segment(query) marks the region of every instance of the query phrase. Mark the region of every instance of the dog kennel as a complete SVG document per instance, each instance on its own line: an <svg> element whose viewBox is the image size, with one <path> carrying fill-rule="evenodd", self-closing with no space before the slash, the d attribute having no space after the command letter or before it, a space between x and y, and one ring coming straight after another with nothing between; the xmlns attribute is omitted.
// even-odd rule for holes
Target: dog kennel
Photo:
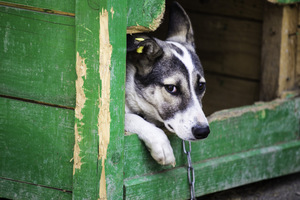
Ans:
<svg viewBox="0 0 300 200"><path fill-rule="evenodd" d="M163 36L167 26L167 16L169 1L158 0L120 1L97 0L39 1L4 0L0 2L0 103L0 197L11 199L187 199L190 195L187 173L187 160L182 148L182 142L174 136L169 135L176 158L176 166L160 166L153 160L145 147L136 135L124 136L124 109L126 42L126 33L149 32L157 30L154 35ZM191 18L195 34L197 50L205 71L207 82L207 91L203 104L205 112L209 114L211 133L207 139L192 143L192 159L195 172L195 191L198 196L300 171L300 100L298 91L300 84L300 67L299 34L300 16L297 0L280 0L271 2L258 0L209 0L189 1L179 0Z"/></svg>

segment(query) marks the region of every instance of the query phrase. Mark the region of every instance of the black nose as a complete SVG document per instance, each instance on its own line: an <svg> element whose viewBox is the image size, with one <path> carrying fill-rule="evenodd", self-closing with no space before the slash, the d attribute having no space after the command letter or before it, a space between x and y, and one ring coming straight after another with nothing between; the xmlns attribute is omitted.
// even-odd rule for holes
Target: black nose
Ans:
<svg viewBox="0 0 300 200"><path fill-rule="evenodd" d="M203 139L207 137L210 132L209 126L205 126L205 127L199 125L195 125L197 126L192 127L192 132L195 138L198 139Z"/></svg>

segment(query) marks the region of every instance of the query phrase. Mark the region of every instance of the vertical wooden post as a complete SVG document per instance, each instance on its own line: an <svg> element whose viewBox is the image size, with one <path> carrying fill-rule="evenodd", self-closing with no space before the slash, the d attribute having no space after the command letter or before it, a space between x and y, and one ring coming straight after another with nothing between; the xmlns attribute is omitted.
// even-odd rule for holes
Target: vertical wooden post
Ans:
<svg viewBox="0 0 300 200"><path fill-rule="evenodd" d="M297 40L296 34L297 30L298 12L297 7L288 5L282 6L266 3L264 13L263 33L262 50L262 71L261 86L260 99L266 101L274 99L282 95L283 91L293 89L295 85L296 56L296 50Z"/></svg>
<svg viewBox="0 0 300 200"><path fill-rule="evenodd" d="M121 199L123 196L123 158L124 130L124 112L126 57L126 1L119 2L104 0L86 1L77 0L75 16L76 20L76 71L77 75L76 86L75 131L74 161L73 180L73 199Z"/></svg>

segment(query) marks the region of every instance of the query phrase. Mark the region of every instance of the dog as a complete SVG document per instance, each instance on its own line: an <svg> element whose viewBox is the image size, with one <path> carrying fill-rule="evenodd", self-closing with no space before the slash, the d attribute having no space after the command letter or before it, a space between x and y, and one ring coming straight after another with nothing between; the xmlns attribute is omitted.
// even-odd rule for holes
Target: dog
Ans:
<svg viewBox="0 0 300 200"><path fill-rule="evenodd" d="M143 141L149 150L153 158L161 165L171 165L175 166L175 159L173 150L163 128L174 133L183 140L189 141L193 141L206 138L210 132L208 121L202 109L202 103L201 101L206 89L206 83L202 66L196 53L192 26L189 17L181 6L176 1L171 5L168 36L165 41L143 34L127 35L126 88L125 121L125 131L137 134L139 138Z"/></svg>

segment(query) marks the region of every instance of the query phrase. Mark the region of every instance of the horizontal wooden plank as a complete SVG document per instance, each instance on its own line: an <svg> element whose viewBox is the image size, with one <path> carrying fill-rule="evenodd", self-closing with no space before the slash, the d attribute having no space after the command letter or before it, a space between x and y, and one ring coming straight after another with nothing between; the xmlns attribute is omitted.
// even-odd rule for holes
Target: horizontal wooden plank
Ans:
<svg viewBox="0 0 300 200"><path fill-rule="evenodd" d="M270 2L274 3L287 4L296 3L300 2L299 0L267 0Z"/></svg>
<svg viewBox="0 0 300 200"><path fill-rule="evenodd" d="M71 107L75 107L75 37L74 18L40 13L30 11L1 7L0 5L0 37L4 39L0 41L0 61L0 94L39 101L54 104Z"/></svg>
<svg viewBox="0 0 300 200"><path fill-rule="evenodd" d="M63 200L72 199L71 193L62 190L58 190L51 188L47 188L36 185L28 184L9 180L1 179L0 177L0 196L1 198L14 199L44 199Z"/></svg>
<svg viewBox="0 0 300 200"><path fill-rule="evenodd" d="M196 196L200 196L206 194L258 181L300 171L300 141L292 141L284 144L262 148L209 160L194 164L195 174L195 188ZM125 195L126 199L182 199L186 199L190 198L187 176L187 170L184 166L163 172L125 180Z"/></svg>
<svg viewBox="0 0 300 200"><path fill-rule="evenodd" d="M212 114L212 113L220 110L225 109L243 106L252 104L259 99L259 82L247 80L240 79L236 77L232 77L222 76L222 74L216 74L206 73L205 78L207 82L207 89L205 95L203 99L203 108L204 112L208 115Z"/></svg>
<svg viewBox="0 0 300 200"><path fill-rule="evenodd" d="M130 33L147 32L156 30L161 23L161 21L164 15L165 7L165 0L138 0L140 1L132 0L128 0L127 3L127 33Z"/></svg>
<svg viewBox="0 0 300 200"><path fill-rule="evenodd" d="M225 16L232 17L247 19L252 20L258 20L262 21L262 20L264 1L259 0L243 1L229 0L225 1L221 0L212 0L198 1L194 1L178 0L178 1L185 9L189 11L205 13ZM169 0L167 0L168 4L169 4L173 1Z"/></svg>
<svg viewBox="0 0 300 200"><path fill-rule="evenodd" d="M223 156L265 147L298 139L299 135L300 101L300 97L294 100L281 100L233 109L223 111L216 113L209 118L211 132L208 138L204 140L192 143L192 157L194 162L198 162ZM160 172L173 168L170 166L161 166L153 160L143 143L139 141L137 135L125 136L125 155L124 178L139 176L151 173ZM181 140L175 136L170 137L176 160L176 167L186 165L186 157L183 152Z"/></svg>
<svg viewBox="0 0 300 200"><path fill-rule="evenodd" d="M74 110L58 108L36 104L20 101L4 98L0 98L0 150L1 154L0 159L0 177L50 187L72 191L72 174L73 168L71 160L73 156L74 136Z"/></svg>
<svg viewBox="0 0 300 200"><path fill-rule="evenodd" d="M30 6L40 8L44 8L46 12L51 9L51 10L62 11L66 12L75 13L75 0L67 0L61 1L45 0L41 1L37 0L1 0L4 2L13 3Z"/></svg>

